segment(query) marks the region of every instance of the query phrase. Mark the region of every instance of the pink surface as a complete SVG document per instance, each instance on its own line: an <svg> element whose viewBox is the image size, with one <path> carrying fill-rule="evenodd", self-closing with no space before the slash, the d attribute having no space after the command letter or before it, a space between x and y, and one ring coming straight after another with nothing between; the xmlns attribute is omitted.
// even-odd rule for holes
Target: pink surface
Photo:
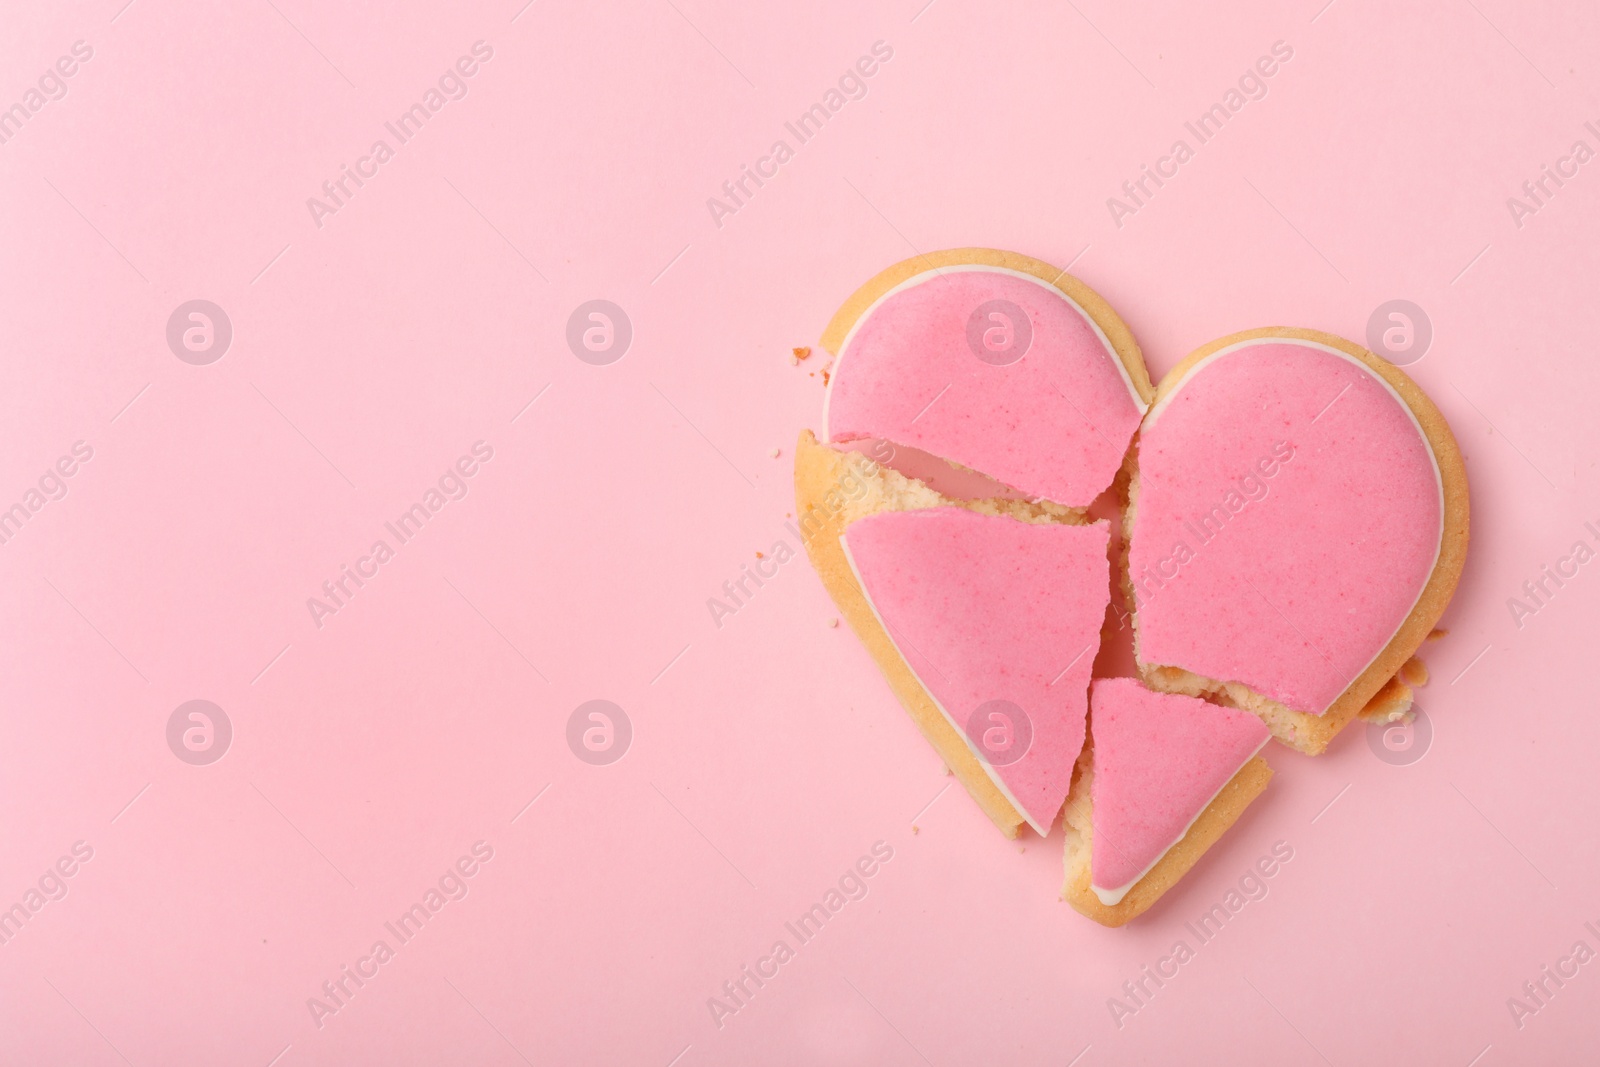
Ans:
<svg viewBox="0 0 1600 1067"><path fill-rule="evenodd" d="M1124 889L1144 875L1184 834L1195 818L1270 736L1265 725L1252 714L1185 696L1152 692L1132 678L1096 679L1090 693L1090 727L1094 742L1094 775L1091 786L1094 830L1091 853L1092 886L1108 890Z"/></svg>
<svg viewBox="0 0 1600 1067"><path fill-rule="evenodd" d="M1224 349L1195 368L1147 417L1139 443L1140 489L1128 560L1139 606L1139 653L1146 664L1180 666L1210 678L1240 682L1298 711L1321 714L1394 636L1428 579L1440 548L1442 502L1439 478L1426 437L1397 396L1375 375L1354 360L1308 344L1271 342Z"/></svg>
<svg viewBox="0 0 1600 1067"><path fill-rule="evenodd" d="M18 901L66 856L75 871L0 953L0 1062L85 1067L366 1065L719 1064L1144 1064L1583 1063L1600 1043L1600 974L1592 961L1519 1025L1506 1004L1600 920L1592 637L1600 627L1600 560L1547 580L1600 525L1600 427L1594 417L1600 173L1594 160L1517 220L1506 203L1598 126L1600 10L1578 2L1016 3L626 4L465 0L448 6L86 0L0 7L0 102L15 103L81 39L94 53L0 148L0 498L15 504L82 441L94 452L0 548L0 905ZM855 286L918 248L1008 247L1072 269L1126 317L1157 377L1203 341L1252 326L1295 322L1360 340L1380 303L1406 297L1432 317L1433 347L1407 369L1442 407L1465 449L1476 504L1472 551L1442 639L1425 647L1431 747L1353 725L1317 760L1275 750L1273 787L1159 906L1123 930L1103 930L1060 903L1061 841L1008 843L949 781L804 562L789 522L795 433L819 426L822 353L791 366ZM481 38L495 56L319 230L306 205ZM482 439L495 456L319 630L305 605ZM482 840L495 856L319 1030L306 1004ZM177 306L201 297L227 310L233 344L209 367L175 357L164 330ZM609 367L579 361L565 339L573 310L601 298L627 310L633 345ZM209 767L181 762L165 736L174 709L199 697L227 711L232 747ZM591 766L568 747L568 718L591 699L613 700L633 722L625 757ZM894 53L807 143L785 130L882 39ZM1186 129L1282 39L1294 53L1203 146ZM1282 841L1294 855L1207 944L1186 931ZM883 840L894 852L806 944L786 931ZM782 137L795 155L717 227L705 202ZM706 1003L782 938L796 954L719 1027ZM1181 137L1195 155L1117 226L1106 204ZM1196 955L1138 1005L1123 988L1182 939Z"/></svg>
<svg viewBox="0 0 1600 1067"><path fill-rule="evenodd" d="M860 318L842 348L827 398L827 435L834 442L880 437L963 465L1029 495L1084 507L1109 486L1143 411L1107 341L1098 334L1092 321L1058 290L1035 279L983 268L943 268L919 275L884 298Z"/></svg>
<svg viewBox="0 0 1600 1067"><path fill-rule="evenodd" d="M1109 596L1108 527L1029 523L945 507L918 511L879 513L854 522L843 535L847 554L869 602L903 656L949 720L964 735L989 774L1041 835L1048 835L1070 787L1072 769L1084 743L1088 681Z"/></svg>

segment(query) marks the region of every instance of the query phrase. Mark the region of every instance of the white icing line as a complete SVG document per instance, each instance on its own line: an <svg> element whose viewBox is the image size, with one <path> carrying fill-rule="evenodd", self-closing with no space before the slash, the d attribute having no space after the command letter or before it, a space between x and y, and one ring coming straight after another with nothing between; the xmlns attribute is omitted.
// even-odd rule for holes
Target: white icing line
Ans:
<svg viewBox="0 0 1600 1067"><path fill-rule="evenodd" d="M1347 686L1320 710L1310 713L1321 716L1339 699L1388 647L1410 616L1426 589L1441 557L1445 518L1444 489L1441 470L1431 441L1409 404L1387 380L1362 361L1346 352L1319 342L1304 339L1284 337L1262 337L1235 343L1207 355L1190 368L1172 392L1161 398L1148 412L1140 429L1141 436L1150 429L1174 398L1209 364L1221 357L1245 348L1268 344L1298 345L1319 350L1336 356L1348 362L1380 384L1406 414L1424 445L1434 474L1438 497L1439 526L1433 561L1424 580L1396 628L1367 662L1347 680Z"/></svg>
<svg viewBox="0 0 1600 1067"><path fill-rule="evenodd" d="M1049 826L1042 827L1012 793L993 767L984 757L962 727L922 679L896 641L893 634L874 603L850 550L847 539L848 529L840 534L840 544L865 601L891 644L948 723L963 740L991 781L1013 807L1041 837L1049 837Z"/></svg>
<svg viewBox="0 0 1600 1067"><path fill-rule="evenodd" d="M1140 395L1127 368L1097 321L1065 291L1033 274L985 264L962 264L929 269L914 275L885 292L857 317L840 346L825 393L822 426L822 441L832 443L833 439L829 427L829 412L832 392L839 379L843 361L857 332L885 301L904 290L923 284L942 274L976 271L1004 274L1033 282L1069 304L1092 328L1123 381L1136 408L1142 417L1150 408ZM1057 277L1065 274L1064 269Z"/></svg>
<svg viewBox="0 0 1600 1067"><path fill-rule="evenodd" d="M1184 838L1197 820L1209 807L1245 765L1257 756L1271 738L1270 730L1258 746L1242 760L1224 782L1195 813L1179 834L1164 848L1160 851L1147 867L1128 883L1116 889L1104 889L1091 883L1091 888L1103 904L1108 907L1118 905L1128 892L1152 870L1170 850L1174 846Z"/></svg>

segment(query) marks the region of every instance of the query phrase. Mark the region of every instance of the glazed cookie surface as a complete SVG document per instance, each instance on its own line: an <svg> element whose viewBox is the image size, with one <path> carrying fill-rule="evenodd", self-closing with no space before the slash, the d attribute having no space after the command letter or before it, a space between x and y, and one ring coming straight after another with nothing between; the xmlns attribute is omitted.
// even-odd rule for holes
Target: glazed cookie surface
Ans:
<svg viewBox="0 0 1600 1067"><path fill-rule="evenodd" d="M918 449L979 472L1030 496L1084 507L1110 485L1152 392L1137 349L1121 319L1091 290L1063 272L1017 254L971 249L933 254L897 265L864 286L841 310L823 339L838 355L826 397L823 438L833 444L875 437Z"/></svg>
<svg viewBox="0 0 1600 1067"><path fill-rule="evenodd" d="M1137 658L1151 684L1184 692L1222 692L1225 684L1245 690L1297 736L1284 738L1313 752L1379 690L1424 638L1453 590L1465 551L1467 494L1459 453L1438 411L1402 373L1346 341L1313 331L1269 330L1222 339L1190 357L1165 379L1139 433L1134 499L1129 510L1128 580L1136 607Z"/></svg>
<svg viewBox="0 0 1600 1067"><path fill-rule="evenodd" d="M1252 714L1190 697L1154 692L1130 678L1096 679L1091 690L1091 726L1094 744L1091 796L1094 832L1091 854L1091 888L1103 904L1114 907L1168 853L1224 788L1270 739L1265 725Z"/></svg>
<svg viewBox="0 0 1600 1067"><path fill-rule="evenodd" d="M1076 525L1025 522L954 507L872 514L847 527L844 550L866 599L900 654L955 731L961 733L996 786L1040 835L1047 835L1067 793L1074 763L1083 747L1088 679L1109 594L1108 531L1106 524Z"/></svg>

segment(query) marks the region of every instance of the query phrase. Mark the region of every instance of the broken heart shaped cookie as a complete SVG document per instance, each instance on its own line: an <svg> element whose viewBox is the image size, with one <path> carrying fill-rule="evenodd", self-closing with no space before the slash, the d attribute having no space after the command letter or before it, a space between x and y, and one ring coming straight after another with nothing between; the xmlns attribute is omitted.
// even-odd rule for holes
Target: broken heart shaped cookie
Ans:
<svg viewBox="0 0 1600 1067"><path fill-rule="evenodd" d="M1466 544L1466 486L1460 456L1441 415L1406 375L1347 341L1313 331L1273 329L1227 337L1194 353L1153 389L1132 333L1104 300L1066 272L1016 253L967 248L917 257L885 270L846 301L822 336L836 357L825 406L823 443L804 430L795 456L798 514L809 557L825 585L918 727L982 809L1009 838L1025 823L1044 836L1067 809L1066 899L1094 920L1117 926L1143 911L1183 875L1264 788L1271 774L1258 752L1270 736L1314 755L1357 713L1397 715L1410 699L1396 672L1431 630L1458 580ZM1134 623L1139 681L1090 680L1114 584ZM1120 546L1088 509L1109 500L1123 509Z"/></svg>

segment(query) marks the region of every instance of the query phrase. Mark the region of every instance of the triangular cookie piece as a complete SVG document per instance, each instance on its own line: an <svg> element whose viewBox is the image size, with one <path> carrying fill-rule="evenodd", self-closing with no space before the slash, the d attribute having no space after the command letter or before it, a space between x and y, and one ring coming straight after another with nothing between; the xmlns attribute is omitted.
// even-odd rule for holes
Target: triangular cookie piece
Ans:
<svg viewBox="0 0 1600 1067"><path fill-rule="evenodd" d="M851 568L874 613L901 656L952 727L961 734L993 782L1040 835L1047 835L1064 801L1084 738L1088 681L1109 596L1108 529L1104 523L1084 525L1024 521L953 507L871 514L847 527L843 540Z"/></svg>
<svg viewBox="0 0 1600 1067"><path fill-rule="evenodd" d="M1265 725L1251 713L1190 697L1151 691L1132 678L1096 679L1091 690L1091 745L1069 806L1066 896L1078 910L1108 925L1119 925L1143 911L1183 875L1264 788L1271 772L1257 755L1271 735Z"/></svg>

